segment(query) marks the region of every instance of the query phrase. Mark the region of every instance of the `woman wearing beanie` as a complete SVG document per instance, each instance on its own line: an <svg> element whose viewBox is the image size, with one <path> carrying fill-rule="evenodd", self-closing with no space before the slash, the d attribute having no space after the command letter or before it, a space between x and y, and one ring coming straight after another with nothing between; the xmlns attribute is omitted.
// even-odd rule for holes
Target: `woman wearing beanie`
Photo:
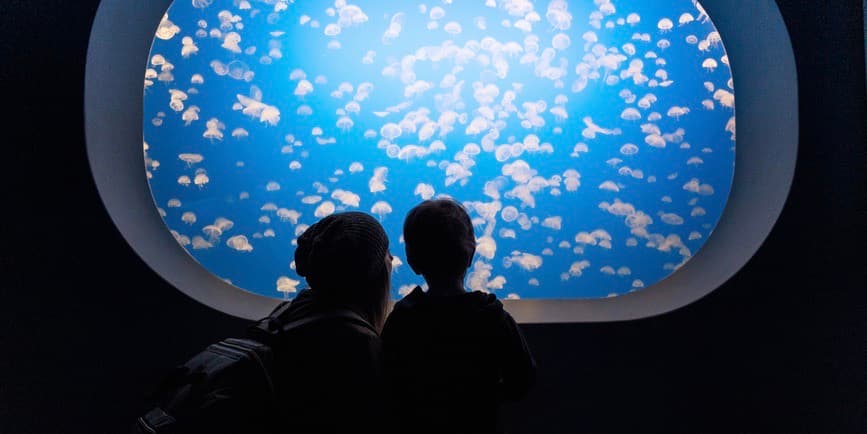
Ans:
<svg viewBox="0 0 867 434"><path fill-rule="evenodd" d="M293 301L282 304L267 318L259 322L252 330L256 340L266 341L274 350L275 358L273 378L277 397L275 432L296 433L369 432L385 432L385 383L382 368L382 350L379 334L385 319L390 291L391 260L388 239L381 225L369 215L357 211L328 216L310 227L299 237L295 257L296 271L307 280L310 288L301 291Z"/></svg>

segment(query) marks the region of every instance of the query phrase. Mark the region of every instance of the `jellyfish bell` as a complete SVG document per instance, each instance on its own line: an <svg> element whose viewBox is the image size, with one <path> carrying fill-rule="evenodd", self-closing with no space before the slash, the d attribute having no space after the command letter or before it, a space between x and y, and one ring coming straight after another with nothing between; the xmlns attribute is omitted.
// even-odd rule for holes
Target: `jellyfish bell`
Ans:
<svg viewBox="0 0 867 434"><path fill-rule="evenodd" d="M658 22L657 26L660 31L660 32L664 33L668 32L672 30L674 26L674 24L672 20L668 18L663 18Z"/></svg>
<svg viewBox="0 0 867 434"><path fill-rule="evenodd" d="M707 58L709 59L704 60L702 64L702 67L710 72L713 72L718 66L718 64L716 60L712 58Z"/></svg>
<svg viewBox="0 0 867 434"><path fill-rule="evenodd" d="M243 235L237 235L232 237L227 240L226 245L232 249L241 252L253 252L253 246L249 242L248 238Z"/></svg>

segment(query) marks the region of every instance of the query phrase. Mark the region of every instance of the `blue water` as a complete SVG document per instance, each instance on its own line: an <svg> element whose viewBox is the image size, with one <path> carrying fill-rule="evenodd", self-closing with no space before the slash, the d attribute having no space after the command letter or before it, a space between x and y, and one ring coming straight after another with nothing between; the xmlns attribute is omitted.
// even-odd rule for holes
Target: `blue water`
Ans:
<svg viewBox="0 0 867 434"><path fill-rule="evenodd" d="M391 253L406 262L400 238L403 216L422 198L414 193L421 182L464 203L477 223L476 236L489 236L497 248L492 258L478 254L468 280L469 288L491 291L503 298L600 298L651 287L695 255L710 235L725 206L734 170L733 93L723 45L710 35L716 29L692 0L677 0L533 2L458 2L358 1L350 5L308 2L196 0L173 3L158 30L149 58L144 101L145 160L154 200L181 244L204 267L242 289L277 298L289 297L305 284L292 268L295 235L331 209L371 211L375 203L385 201L392 210L379 216L391 240ZM422 280L405 264L395 267L392 284L394 298ZM376 168L387 168L384 191L370 187ZM300 213L296 223L267 208L265 204ZM383 138L383 125L402 124L400 137ZM218 235L206 228L220 218L231 220ZM580 172L580 187L567 186L568 170ZM492 99L475 99L475 89L488 86ZM628 121L620 116L630 106L642 118ZM295 94L303 79L313 85L310 93ZM426 123L434 124L431 138L418 136ZM440 120L443 112L455 112L454 125ZM431 21L432 8L442 8L446 16ZM542 223L550 217L561 217L561 227ZM688 107L686 115L669 114L672 107ZM452 22L460 23L461 33L444 31ZM357 207L351 195L333 197L338 189L358 196ZM592 134L585 120L607 131ZM657 97L649 106L640 103L648 93ZM638 153L622 152L624 144L634 144ZM518 209L519 219L509 218L507 207ZM404 156L417 144L423 155ZM658 130L664 145L647 138ZM363 171L349 171L352 163L361 163ZM451 72L459 86L444 80ZM430 149L439 140L445 150ZM598 41L585 41L591 30ZM304 105L313 113L298 114ZM562 34L572 42L561 46ZM523 104L537 106L536 115Z"/></svg>

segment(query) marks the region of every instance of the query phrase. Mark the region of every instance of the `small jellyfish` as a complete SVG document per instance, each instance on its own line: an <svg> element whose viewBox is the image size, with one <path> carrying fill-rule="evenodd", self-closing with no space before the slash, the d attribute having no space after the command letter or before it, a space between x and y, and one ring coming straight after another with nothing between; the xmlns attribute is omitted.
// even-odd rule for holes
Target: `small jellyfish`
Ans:
<svg viewBox="0 0 867 434"><path fill-rule="evenodd" d="M189 176L185 175L181 175L177 180L178 184L184 187L189 187L187 186L191 185L192 181Z"/></svg>
<svg viewBox="0 0 867 434"><path fill-rule="evenodd" d="M194 224L197 220L196 214L192 212L185 212L181 217L182 222L186 223L186 224L190 225Z"/></svg>
<svg viewBox="0 0 867 434"><path fill-rule="evenodd" d="M555 49L560 51L565 50L571 45L571 41L568 35L564 33L559 33L552 38L552 47Z"/></svg>
<svg viewBox="0 0 867 434"><path fill-rule="evenodd" d="M429 18L432 20L439 20L445 17L446 13L444 9L442 7L436 6L432 8L431 7L429 14Z"/></svg>
<svg viewBox="0 0 867 434"><path fill-rule="evenodd" d="M519 214L518 209L513 206L506 206L501 212L501 218L506 222L513 222L518 219Z"/></svg>
<svg viewBox="0 0 867 434"><path fill-rule="evenodd" d="M392 209L391 205L384 201L379 201L373 204L370 212L376 215L382 220L386 215L391 213Z"/></svg>
<svg viewBox="0 0 867 434"><path fill-rule="evenodd" d="M629 107L624 110L621 114L621 119L629 121L634 121L641 120L642 116L640 112L636 108Z"/></svg>
<svg viewBox="0 0 867 434"><path fill-rule="evenodd" d="M612 181L604 181L603 183L599 185L599 189L602 190L614 192L619 192L620 190L619 186L615 183Z"/></svg>
<svg viewBox="0 0 867 434"><path fill-rule="evenodd" d="M386 139L391 141L401 136L402 130L400 126L394 123L386 123L380 130L380 135Z"/></svg>
<svg viewBox="0 0 867 434"><path fill-rule="evenodd" d="M718 67L718 63L715 59L711 58L709 58L702 62L702 67L707 70L707 71L712 72Z"/></svg>
<svg viewBox="0 0 867 434"><path fill-rule="evenodd" d="M249 252L253 251L253 246L249 242L246 236L242 235L238 235L230 238L226 241L227 246L237 251L244 252Z"/></svg>
<svg viewBox="0 0 867 434"><path fill-rule="evenodd" d="M620 153L627 156L631 156L637 154L639 151L639 147L632 143L628 143L623 145L620 149Z"/></svg>
<svg viewBox="0 0 867 434"><path fill-rule="evenodd" d="M300 283L300 281L292 279L286 276L280 276L276 282L276 290L284 294L284 298L288 300L289 294L297 292L297 287Z"/></svg>
<svg viewBox="0 0 867 434"><path fill-rule="evenodd" d="M424 183L419 183L416 187L414 191L414 195L420 196L424 200L429 200L434 196L435 192L434 188L432 185Z"/></svg>
<svg viewBox="0 0 867 434"><path fill-rule="evenodd" d="M265 191L272 192L279 191L281 187L280 184L275 181L271 181L266 184Z"/></svg>
<svg viewBox="0 0 867 434"><path fill-rule="evenodd" d="M682 26L693 22L695 19L693 15L689 13L684 13L679 17L678 23Z"/></svg>
<svg viewBox="0 0 867 434"><path fill-rule="evenodd" d="M688 114L691 110L687 107L673 106L668 110L667 115L670 117L674 117L677 121L682 116Z"/></svg>
<svg viewBox="0 0 867 434"><path fill-rule="evenodd" d="M312 92L313 92L314 88L312 83L305 79L301 79L297 85L294 91L294 95L301 97L305 96Z"/></svg>
<svg viewBox="0 0 867 434"><path fill-rule="evenodd" d="M451 35L457 35L461 33L462 32L462 28L460 24L457 22L453 21L448 23L443 27L443 30L447 33Z"/></svg>
<svg viewBox="0 0 867 434"><path fill-rule="evenodd" d="M208 176L204 173L199 173L195 175L194 180L194 184L200 188L202 188L207 184L208 184L210 180Z"/></svg>
<svg viewBox="0 0 867 434"><path fill-rule="evenodd" d="M318 218L323 218L328 216L334 213L336 209L336 207L334 203L330 201L325 201L320 204L314 211L314 216Z"/></svg>
<svg viewBox="0 0 867 434"><path fill-rule="evenodd" d="M336 123L336 126L343 131L348 131L353 127L354 123L349 117L345 116L343 116L338 119Z"/></svg>
<svg viewBox="0 0 867 434"><path fill-rule="evenodd" d="M664 33L669 32L673 29L674 25L673 21L671 19L667 18L663 18L658 22L657 26L660 31L660 32Z"/></svg>
<svg viewBox="0 0 867 434"><path fill-rule="evenodd" d="M187 153L178 154L178 158L186 163L190 168L194 164L200 163L205 159L201 154Z"/></svg>

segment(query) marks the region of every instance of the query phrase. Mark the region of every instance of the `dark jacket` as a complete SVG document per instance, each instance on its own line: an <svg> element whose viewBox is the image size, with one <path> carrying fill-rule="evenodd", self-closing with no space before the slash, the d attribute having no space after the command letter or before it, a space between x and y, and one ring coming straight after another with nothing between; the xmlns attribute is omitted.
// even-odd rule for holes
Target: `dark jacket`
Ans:
<svg viewBox="0 0 867 434"><path fill-rule="evenodd" d="M297 433L380 432L386 422L385 383L383 367L381 339L371 325L341 317L326 317L286 333L278 342L268 342L275 349L275 386L278 398L275 432ZM307 317L342 308L324 300L311 290L303 290L293 301L281 319L284 324Z"/></svg>
<svg viewBox="0 0 867 434"><path fill-rule="evenodd" d="M388 376L401 433L479 433L500 432L497 414L500 401L519 399L528 392L535 380L535 363L519 328L494 295L477 292L443 296L429 296L418 287L394 306L382 333Z"/></svg>

